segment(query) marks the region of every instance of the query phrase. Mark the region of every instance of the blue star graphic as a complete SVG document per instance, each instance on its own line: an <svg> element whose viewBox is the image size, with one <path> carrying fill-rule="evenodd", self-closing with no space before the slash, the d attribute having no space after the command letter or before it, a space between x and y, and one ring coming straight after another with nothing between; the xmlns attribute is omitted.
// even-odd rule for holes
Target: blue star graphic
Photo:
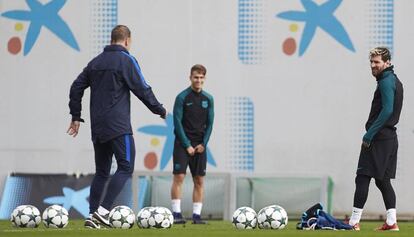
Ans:
<svg viewBox="0 0 414 237"><path fill-rule="evenodd" d="M313 38L317 28L318 27L325 31L337 41L345 47L351 51L355 52L354 47L344 27L333 14L340 4L341 4L342 0L329 0L321 5L317 5L316 3L311 0L300 0L306 11L288 11L277 14L277 17L288 20L305 22L305 27L303 31L301 40L299 48L299 56L302 56L305 52Z"/></svg>
<svg viewBox="0 0 414 237"><path fill-rule="evenodd" d="M85 217L87 217L89 213L89 204L87 198L89 197L90 191L90 186L87 187L80 190L76 191L68 187L63 187L63 196L56 196L50 197L43 199L44 203L53 204L59 204L69 211L72 207Z"/></svg>
<svg viewBox="0 0 414 237"><path fill-rule="evenodd" d="M173 116L170 114L168 114L165 120L166 126L154 125L150 125L139 128L137 131L147 134L151 135L160 136L165 136L166 140L164 146L161 157L160 166L160 170L164 170L172 156L173 152L174 140L175 139L174 130ZM207 162L213 166L216 166L216 163L209 148L207 146Z"/></svg>
<svg viewBox="0 0 414 237"><path fill-rule="evenodd" d="M31 11L22 10L18 10L8 11L2 14L2 16L8 18L17 20L30 21L30 25L27 33L25 42L24 47L24 55L26 55L30 52L36 41L38 37L43 26L47 28L59 38L67 44L74 49L78 51L80 50L77 42L72 32L66 22L57 14L67 1L65 0L52 0L45 5L41 4L38 0L25 0Z"/></svg>

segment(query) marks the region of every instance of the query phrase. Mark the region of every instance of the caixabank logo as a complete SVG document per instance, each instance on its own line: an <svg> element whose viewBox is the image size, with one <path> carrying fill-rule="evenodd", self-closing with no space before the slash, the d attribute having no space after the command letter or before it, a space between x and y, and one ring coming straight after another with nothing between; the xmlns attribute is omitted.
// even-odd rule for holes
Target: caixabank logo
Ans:
<svg viewBox="0 0 414 237"><path fill-rule="evenodd" d="M353 1L331 0L291 0L287 1L255 0L239 0L238 13L238 54L240 61L244 64L262 64L273 54L281 53L286 56L304 57L314 45L320 43L323 34L329 35L327 43L335 43L337 52L346 51L354 53L360 49L365 50L379 45L388 47L393 51L394 5L394 0L375 0ZM350 29L362 28L364 42L360 42L362 37L350 34ZM279 52L274 51L274 45L278 46ZM363 20L355 22L355 18ZM361 49L361 45L366 46Z"/></svg>
<svg viewBox="0 0 414 237"><path fill-rule="evenodd" d="M74 35L66 21L59 15L59 11L64 7L66 0L53 0L45 4L43 4L37 0L26 0L28 10L24 9L17 9L4 12L0 16L16 21L15 26L16 33L24 30L24 24L21 22L27 22L28 24L24 42L23 54L24 56L28 55L36 43L41 32L42 28L46 28L71 48L78 51L80 50L78 43ZM8 42L8 52L14 55L20 53L22 46L22 39L18 36L12 36Z"/></svg>
<svg viewBox="0 0 414 237"><path fill-rule="evenodd" d="M299 50L299 56L301 56L305 53L315 36L317 28L321 29L332 37L337 42L350 51L355 51L353 44L345 28L339 19L335 17L334 13L341 3L341 0L330 0L320 5L318 5L311 0L301 0L304 10L293 10L282 12L276 15L276 17L295 22L304 22L304 28L300 37ZM289 44L289 38L283 42L283 49L286 54L290 55L294 53L296 48L296 43L294 39ZM292 24L289 28L293 31L298 28L296 24Z"/></svg>
<svg viewBox="0 0 414 237"><path fill-rule="evenodd" d="M89 49L91 56L96 56L109 42L109 36L113 27L117 25L118 19L118 0L112 0L70 1L72 8L67 10L69 3L67 0L21 0L12 1L0 0L1 9L0 10L0 20L6 20L5 27L9 27L3 32L11 32L7 39L7 51L12 55L18 55L23 51L23 56L28 56L32 50L38 46L42 46L47 45L59 51L59 47L67 47L78 52L82 50ZM91 27L82 32L89 32L90 42L79 42L78 37L73 30L75 22L82 23L83 27ZM51 32L53 36L63 43L63 45L57 45L52 39L44 40L39 40L46 30ZM89 9L89 12L84 19L70 9ZM63 18L62 11L68 11Z"/></svg>

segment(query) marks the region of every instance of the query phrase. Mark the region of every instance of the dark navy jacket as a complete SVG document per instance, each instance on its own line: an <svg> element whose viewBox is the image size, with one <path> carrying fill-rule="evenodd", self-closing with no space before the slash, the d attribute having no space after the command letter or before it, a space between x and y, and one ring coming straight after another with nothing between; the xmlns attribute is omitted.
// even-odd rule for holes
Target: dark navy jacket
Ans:
<svg viewBox="0 0 414 237"><path fill-rule="evenodd" d="M91 87L90 100L90 108L92 139L94 143L99 142L105 142L124 134L132 134L130 118L130 90L155 114L164 116L166 111L163 107L157 100L153 93L151 88L146 82L136 59L123 47L119 45L110 45L105 47L104 52L93 59L73 83L70 90L70 100L69 104L72 121L83 121L81 118L81 102L85 88Z"/></svg>
<svg viewBox="0 0 414 237"><path fill-rule="evenodd" d="M378 85L374 95L368 120L366 123L366 129L367 131L363 138L363 140L369 143L374 140L384 140L393 138L397 136L395 125L398 123L403 103L403 85L394 73L393 66L391 66L383 70L383 72L376 77Z"/></svg>

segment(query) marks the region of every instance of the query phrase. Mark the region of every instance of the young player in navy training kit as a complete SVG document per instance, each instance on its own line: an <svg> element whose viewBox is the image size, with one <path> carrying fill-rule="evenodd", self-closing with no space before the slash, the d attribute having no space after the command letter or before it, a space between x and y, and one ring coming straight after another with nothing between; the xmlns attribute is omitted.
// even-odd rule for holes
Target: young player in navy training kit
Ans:
<svg viewBox="0 0 414 237"><path fill-rule="evenodd" d="M398 143L396 129L395 125L398 123L402 106L403 98L403 87L398 77L394 74L393 67L390 62L391 58L388 48L378 47L370 51L370 59L372 74L376 79L377 83L377 88L374 95L368 120L366 124L366 132L363 139L357 170L357 175L355 180L356 186L354 197L354 205L351 217L349 223L356 230L361 229L359 224L364 206L368 196L369 185L371 178L375 178L375 184L381 191L386 209L386 222L376 230L387 231L399 231L396 215L396 196L390 180L395 178L396 172Z"/></svg>
<svg viewBox="0 0 414 237"><path fill-rule="evenodd" d="M206 168L207 160L206 149L212 130L214 115L214 108L213 97L202 89L205 80L206 68L202 65L197 64L191 68L190 75L191 86L180 93L176 98L173 111L175 140L173 155L173 181L171 189L172 208L174 217L174 224L184 224L186 221L181 213L181 198L182 186L188 165L193 178L194 187L193 192L193 209L192 224L204 224L207 223L200 218L204 193L204 177L206 173Z"/></svg>
<svg viewBox="0 0 414 237"><path fill-rule="evenodd" d="M110 227L108 215L115 199L121 191L124 185L134 172L135 148L130 119L130 91L142 101L153 113L165 118L166 110L157 100L153 93L151 88L146 82L136 59L129 53L131 42L131 33L127 26L119 25L112 30L111 37L111 45L105 47L104 51L87 64L84 70L73 83L70 90L70 100L69 104L72 120L67 132L74 137L78 134L81 120L81 102L84 90L90 87L90 111L92 139L94 147L96 172L91 185L89 200L90 210L90 215L85 221L85 228L100 228L100 224ZM115 154L118 168L108 184L107 191L101 203L102 193L109 177L112 159Z"/></svg>

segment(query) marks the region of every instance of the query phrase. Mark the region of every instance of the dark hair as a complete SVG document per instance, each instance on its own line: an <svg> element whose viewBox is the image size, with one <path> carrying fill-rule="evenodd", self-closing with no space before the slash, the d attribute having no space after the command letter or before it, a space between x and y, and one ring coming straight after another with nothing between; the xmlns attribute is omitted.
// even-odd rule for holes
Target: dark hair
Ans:
<svg viewBox="0 0 414 237"><path fill-rule="evenodd" d="M111 33L111 43L115 43L126 40L126 39L131 37L131 33L128 27L124 25L118 25L114 27Z"/></svg>
<svg viewBox="0 0 414 237"><path fill-rule="evenodd" d="M197 72L201 74L206 75L206 71L207 71L205 67L204 66L200 64L197 64L193 66L192 67L190 71L190 74L194 73L192 72Z"/></svg>
<svg viewBox="0 0 414 237"><path fill-rule="evenodd" d="M376 56L381 56L382 61L387 62L389 60L391 60L391 54L388 48L384 47L378 47L371 49L369 54L370 58L370 59Z"/></svg>

